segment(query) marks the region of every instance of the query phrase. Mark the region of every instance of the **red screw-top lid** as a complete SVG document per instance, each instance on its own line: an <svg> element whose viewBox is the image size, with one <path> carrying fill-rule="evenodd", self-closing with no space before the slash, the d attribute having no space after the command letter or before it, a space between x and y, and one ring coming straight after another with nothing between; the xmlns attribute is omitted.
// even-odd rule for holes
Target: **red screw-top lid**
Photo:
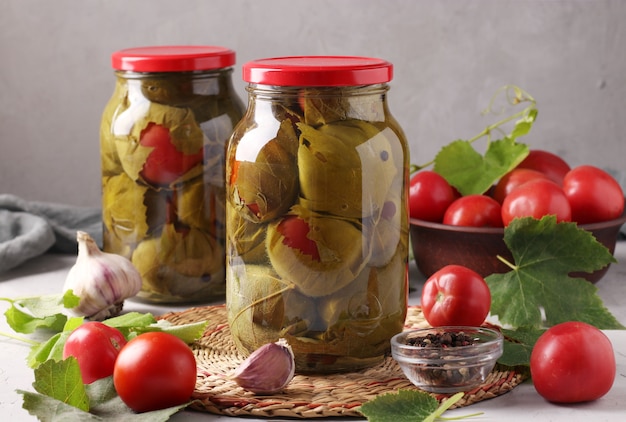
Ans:
<svg viewBox="0 0 626 422"><path fill-rule="evenodd" d="M385 60L375 58L352 56L291 56L254 60L243 65L243 80L249 83L282 86L352 86L376 84L389 82L393 75L393 65Z"/></svg>
<svg viewBox="0 0 626 422"><path fill-rule="evenodd" d="M210 70L228 67L235 64L235 52L227 48L218 46L147 46L120 50L113 53L111 59L112 67L117 70L140 72L178 72L204 70Z"/></svg>

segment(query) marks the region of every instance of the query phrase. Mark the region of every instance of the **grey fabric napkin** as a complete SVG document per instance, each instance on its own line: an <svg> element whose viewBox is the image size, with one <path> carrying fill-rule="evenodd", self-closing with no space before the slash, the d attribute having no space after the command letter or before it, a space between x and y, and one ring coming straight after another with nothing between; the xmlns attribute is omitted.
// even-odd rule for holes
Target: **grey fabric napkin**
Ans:
<svg viewBox="0 0 626 422"><path fill-rule="evenodd" d="M0 194L0 273L15 267L34 257L49 251L64 253L77 253L76 231L81 230L90 234L98 244L102 245L102 229L101 208L81 207L46 202L28 201L11 194Z"/></svg>

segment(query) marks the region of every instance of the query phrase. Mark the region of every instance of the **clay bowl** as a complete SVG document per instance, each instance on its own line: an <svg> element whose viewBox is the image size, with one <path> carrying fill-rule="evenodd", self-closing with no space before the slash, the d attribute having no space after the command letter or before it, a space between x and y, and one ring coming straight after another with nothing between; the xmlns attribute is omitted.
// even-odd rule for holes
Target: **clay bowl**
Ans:
<svg viewBox="0 0 626 422"><path fill-rule="evenodd" d="M411 242L414 256L418 269L427 278L445 265L452 264L463 265L472 269L484 277L494 273L505 273L511 270L497 258L498 254L512 263L512 257L503 240L504 228L486 228L451 226L414 219L410 219ZM626 221L626 211L621 217L610 221L581 225L580 227L590 231L613 255L620 228ZM593 283L598 282L608 271L609 265L592 273L577 273L572 275L584 278Z"/></svg>

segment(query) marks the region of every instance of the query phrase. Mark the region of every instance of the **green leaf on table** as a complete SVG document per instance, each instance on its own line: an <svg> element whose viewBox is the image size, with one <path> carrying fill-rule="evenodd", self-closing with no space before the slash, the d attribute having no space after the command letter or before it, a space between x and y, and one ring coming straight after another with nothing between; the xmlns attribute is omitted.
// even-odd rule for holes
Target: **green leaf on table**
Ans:
<svg viewBox="0 0 626 422"><path fill-rule="evenodd" d="M440 403L436 399L426 392L417 390L398 390L397 393L388 393L378 396L374 399L365 403L361 406L360 411L370 422L432 422L440 418L447 419L440 416L464 396L464 392L459 392ZM475 413L457 417L453 419L462 419L482 414L480 413Z"/></svg>
<svg viewBox="0 0 626 422"><path fill-rule="evenodd" d="M361 405L360 411L370 422L414 422L423 421L430 415L436 411L439 406L439 402L435 398L424 392L413 390L400 390L396 393L387 393L376 397L376 398Z"/></svg>
<svg viewBox="0 0 626 422"><path fill-rule="evenodd" d="M501 274L492 274L486 278L492 297L491 315L497 315L502 324L509 324L513 327L547 327L568 321L582 321L603 329L620 329L625 328L606 308L597 293L597 287L584 279L569 276L573 272L592 272L603 268L616 260L605 246L598 242L590 232L580 228L574 223L565 222L557 223L555 216L546 216L540 219L530 217L514 219L505 230L504 240L514 259L511 272Z"/></svg>
<svg viewBox="0 0 626 422"><path fill-rule="evenodd" d="M12 304L4 313L8 324L14 331L27 334L32 333L41 328L48 329L55 331L60 331L67 320L67 316L63 313L67 310L64 305L65 297L61 294L48 295L29 297L14 299L2 298Z"/></svg>
<svg viewBox="0 0 626 422"><path fill-rule="evenodd" d="M86 411L82 410L46 395L28 391L20 390L16 391L23 396L23 402L22 407L32 415L37 417L39 421L49 422L56 421L72 422L95 421L102 421L103 419Z"/></svg>
<svg viewBox="0 0 626 422"><path fill-rule="evenodd" d="M90 411L86 411L75 407L47 395L38 393L20 390L16 391L23 395L23 408L42 421L50 421L61 420L65 422L99 421L124 422L163 422L169 420L172 415L187 407L189 403L164 409L141 413L135 413L125 405L116 393L112 381L112 376L94 382L85 386L91 405Z"/></svg>
<svg viewBox="0 0 626 422"><path fill-rule="evenodd" d="M58 361L62 360L63 347L72 331L84 322L84 317L70 317L66 322L61 331L54 334L47 340L32 347L27 358L28 367L35 368L47 360L54 360Z"/></svg>
<svg viewBox="0 0 626 422"><path fill-rule="evenodd" d="M105 320L103 323L119 330L128 338L131 338L142 333L154 331L158 331L167 332L176 336L188 344L190 344L202 336L208 324L208 321L202 321L184 324L174 324L164 319L158 320L152 315L148 313L131 312L116 317Z"/></svg>
<svg viewBox="0 0 626 422"><path fill-rule="evenodd" d="M107 325L115 328L121 331L127 339L132 337L131 333L137 332L137 329L145 327L156 322L156 318L150 313L129 312L115 317L104 320L103 323Z"/></svg>
<svg viewBox="0 0 626 422"><path fill-rule="evenodd" d="M78 362L75 357L71 357L61 361L48 360L37 367L34 371L35 380L33 386L38 393L46 395L70 405L86 411L89 411L89 400L82 379Z"/></svg>
<svg viewBox="0 0 626 422"><path fill-rule="evenodd" d="M208 325L209 321L202 321L184 324L174 324L169 321L162 319L155 323L141 329L137 329L138 332L160 331L169 333L176 336L189 345L203 335Z"/></svg>
<svg viewBox="0 0 626 422"><path fill-rule="evenodd" d="M441 175L464 196L472 194L484 194L499 179L518 165L530 153L527 145L514 142L510 137L490 142L484 156L477 152L469 141L457 140L443 147L435 157L434 171Z"/></svg>

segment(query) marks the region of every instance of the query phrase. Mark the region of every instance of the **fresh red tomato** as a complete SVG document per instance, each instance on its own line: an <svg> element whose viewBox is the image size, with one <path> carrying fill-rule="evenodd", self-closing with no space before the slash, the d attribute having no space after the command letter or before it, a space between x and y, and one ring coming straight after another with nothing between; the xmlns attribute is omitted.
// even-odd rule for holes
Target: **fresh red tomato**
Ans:
<svg viewBox="0 0 626 422"><path fill-rule="evenodd" d="M548 179L548 176L541 172L535 170L524 168L517 168L504 175L498 182L492 192L492 197L501 204L506 196L514 189L522 184L531 180L542 178L543 179Z"/></svg>
<svg viewBox="0 0 626 422"><path fill-rule="evenodd" d="M310 229L309 225L306 221L296 216L287 216L278 224L277 229L283 236L283 244L291 248L298 249L304 254L311 256L311 258L317 261L320 261L320 257L317 243L307 237Z"/></svg>
<svg viewBox="0 0 626 422"><path fill-rule="evenodd" d="M533 217L539 219L547 215L555 215L557 222L571 221L571 208L566 196L562 189L555 183L549 180L540 179L536 179L527 182L514 189L504 200L502 206L502 217L503 223L506 227L515 217Z"/></svg>
<svg viewBox="0 0 626 422"><path fill-rule="evenodd" d="M597 399L605 395L612 387L616 373L616 363L612 344L606 335L596 327L582 322L566 322L553 326L541 335L532 350L530 362L531 377L538 393L548 401L560 403L572 403L590 401Z"/></svg>
<svg viewBox="0 0 626 422"><path fill-rule="evenodd" d="M624 210L624 193L618 182L607 172L599 168L589 165L582 165L571 170L564 178L563 189L572 209L572 220L582 224L613 220L621 216Z"/></svg>
<svg viewBox="0 0 626 422"><path fill-rule="evenodd" d="M486 227L503 227L501 212L501 205L494 199L488 196L476 194L461 197L457 199L449 206L445 212L443 220L443 224L459 226Z"/></svg>
<svg viewBox="0 0 626 422"><path fill-rule="evenodd" d="M193 154L185 154L177 149L171 141L170 133L169 129L161 125L150 122L140 134L140 145L147 147L154 147L148 156L140 174L146 182L159 186L166 186L173 182L201 161L203 157L203 149Z"/></svg>
<svg viewBox="0 0 626 422"><path fill-rule="evenodd" d="M549 151L534 149L536 150L530 150L529 155L516 167L531 169L541 172L560 186L562 186L565 175L570 169L569 164L559 156Z"/></svg>
<svg viewBox="0 0 626 422"><path fill-rule="evenodd" d="M454 188L440 175L434 171L426 170L422 170L414 175L410 180L409 197L410 217L427 221L436 222L441 223L445 212L448 207L458 196Z"/></svg>
<svg viewBox="0 0 626 422"><path fill-rule="evenodd" d="M458 265L447 265L430 276L424 284L421 297L421 307L425 318L432 327L449 325L458 326L480 326L485 320L489 312L491 304L491 296L489 288L483 278L476 272L464 266Z"/></svg>
<svg viewBox="0 0 626 422"><path fill-rule="evenodd" d="M156 410L183 404L189 401L195 387L197 371L195 357L190 347L177 337L171 334L162 332L149 332L140 335L130 340L120 353L114 366L113 380L116 391L124 403L136 412L142 412Z"/></svg>
<svg viewBox="0 0 626 422"><path fill-rule="evenodd" d="M89 384L99 379L113 375L114 365L117 357L120 351L127 342L123 334L119 330L96 321L84 322L69 335L63 348L63 359L73 356L77 359L81 374L83 383Z"/></svg>

